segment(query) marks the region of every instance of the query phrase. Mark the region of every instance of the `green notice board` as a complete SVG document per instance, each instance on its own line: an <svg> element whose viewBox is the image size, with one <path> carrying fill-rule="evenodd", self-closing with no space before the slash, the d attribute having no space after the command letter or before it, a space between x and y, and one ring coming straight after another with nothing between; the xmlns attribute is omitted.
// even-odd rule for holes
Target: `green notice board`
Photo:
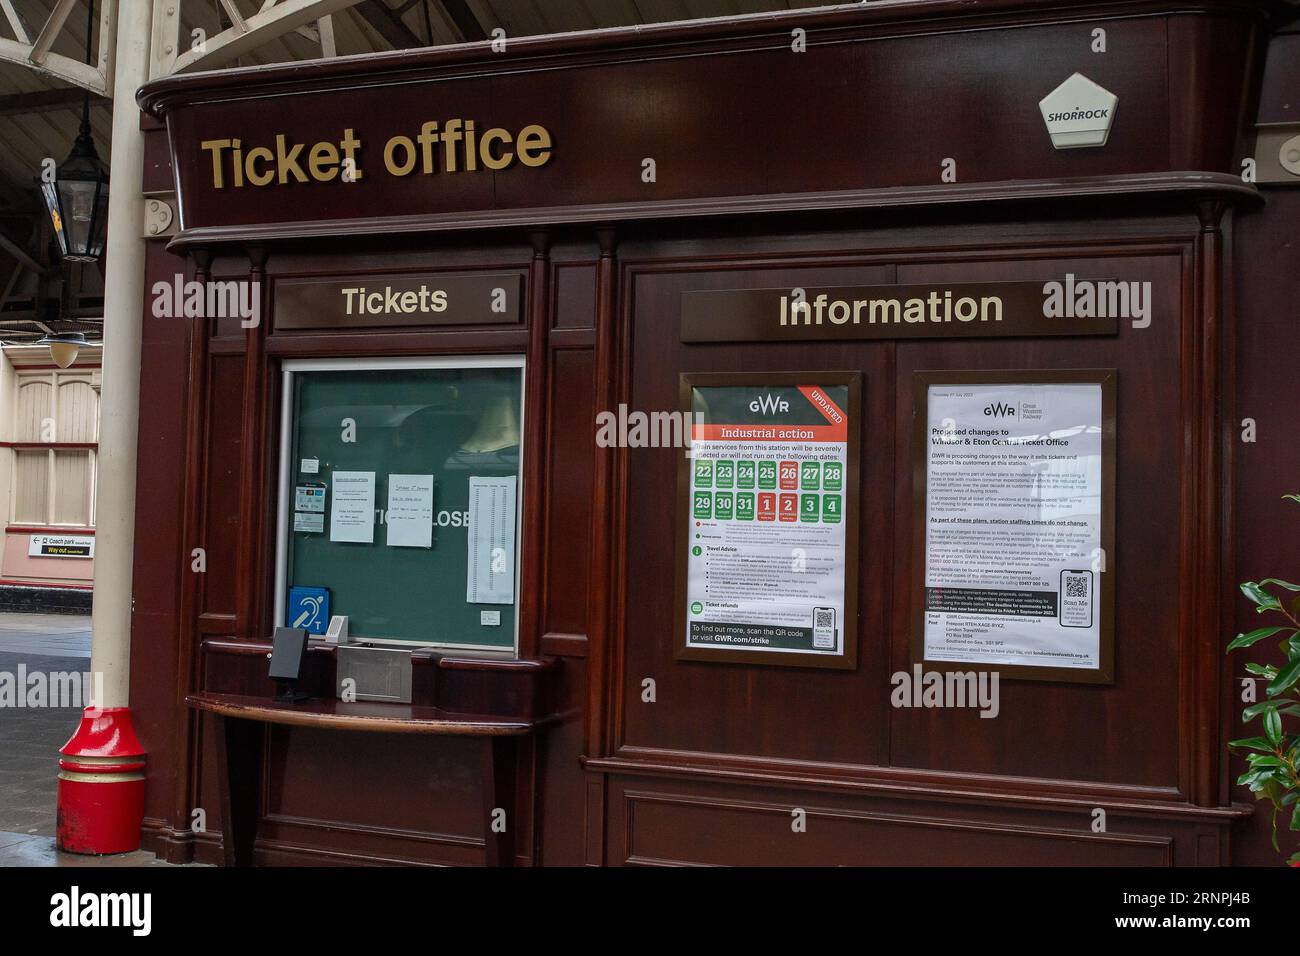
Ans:
<svg viewBox="0 0 1300 956"><path fill-rule="evenodd" d="M320 368L302 367L286 366L291 375L287 475L285 599L291 586L328 588L331 615L347 615L352 638L501 650L514 648L516 628L522 367Z"/></svg>

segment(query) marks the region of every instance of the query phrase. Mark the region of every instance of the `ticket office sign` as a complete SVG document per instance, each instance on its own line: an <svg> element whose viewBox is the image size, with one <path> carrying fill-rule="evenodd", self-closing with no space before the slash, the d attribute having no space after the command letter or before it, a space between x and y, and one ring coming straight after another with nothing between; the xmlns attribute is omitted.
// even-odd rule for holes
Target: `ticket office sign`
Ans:
<svg viewBox="0 0 1300 956"><path fill-rule="evenodd" d="M1034 372L917 372L914 384L915 525L914 548L924 555L923 579L916 581L913 659L941 669L984 667L1008 677L1098 683L1113 681L1115 372L1111 370L1050 371Z"/></svg>
<svg viewBox="0 0 1300 956"><path fill-rule="evenodd" d="M856 666L857 445L860 379L859 373L806 373L798 374L691 374L682 376L682 408L692 414L691 447L680 468L676 605L678 659L842 668Z"/></svg>

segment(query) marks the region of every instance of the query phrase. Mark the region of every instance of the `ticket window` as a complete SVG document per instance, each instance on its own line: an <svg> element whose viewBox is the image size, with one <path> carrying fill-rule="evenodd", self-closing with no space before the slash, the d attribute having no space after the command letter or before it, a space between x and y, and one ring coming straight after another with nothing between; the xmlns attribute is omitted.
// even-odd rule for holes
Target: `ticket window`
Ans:
<svg viewBox="0 0 1300 956"><path fill-rule="evenodd" d="M324 634L333 615L346 615L352 641L515 653L517 640L524 367L522 356L447 359L298 360L284 363L277 574L277 623Z"/></svg>

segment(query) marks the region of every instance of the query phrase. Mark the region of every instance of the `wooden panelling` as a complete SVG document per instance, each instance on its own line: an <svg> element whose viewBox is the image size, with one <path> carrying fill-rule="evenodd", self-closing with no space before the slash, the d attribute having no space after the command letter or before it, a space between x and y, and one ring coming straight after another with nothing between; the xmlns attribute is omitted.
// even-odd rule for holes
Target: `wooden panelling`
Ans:
<svg viewBox="0 0 1300 956"><path fill-rule="evenodd" d="M912 372L921 369L1009 369L1112 368L1117 370L1117 435L1116 554L1107 556L1106 572L1116 575L1115 684L1101 688L1002 679L1000 686L1001 710L995 720L948 709L895 709L891 715L891 763L899 766L1187 789L1187 777L1178 771L1187 728L1180 723L1178 672L1192 660L1180 641L1179 563L1168 559L1170 542L1178 539L1183 436L1186 423L1179 351L1185 312L1182 251L1196 233L1194 221L1169 224L1185 238L1159 252L1146 242L1127 249L1102 244L1088 256L1049 246L986 258L900 266L900 281L941 282L1062 278L1065 273L1151 283L1151 325L1140 329L1124 320L1116 337L1083 337L1058 344L1043 340L900 343L897 356L895 527L891 672L911 667L903 609L913 608L909 573L918 557L911 535ZM1164 733L1119 733L1117 728L1155 725L1168 728ZM1157 671L1168 679L1151 680Z"/></svg>
<svg viewBox="0 0 1300 956"><path fill-rule="evenodd" d="M1281 495L1300 493L1300 442L1296 441L1296 410L1300 408L1300 379L1290 361L1279 361L1279 356L1294 354L1296 302L1300 302L1300 249L1295 240L1295 223L1300 220L1300 191L1271 190L1267 210L1237 219L1233 252L1237 264L1236 391L1226 416L1225 437L1234 455L1234 527L1232 560L1223 586L1228 618L1221 639L1265 624L1235 586L1238 582L1273 577L1300 581L1300 505L1282 499ZM1280 857L1270 844L1270 809L1262 804L1232 846L1234 864L1275 865L1300 846L1297 835L1287 830L1285 815L1279 820ZM1236 652L1225 670L1229 704L1222 734L1224 741L1256 734L1259 723L1241 724L1243 682L1251 679L1244 669L1246 662L1282 663L1273 641L1264 641L1247 650ZM1246 768L1241 755L1232 758L1229 777L1233 782ZM1244 787L1231 787L1232 798L1249 802L1253 798ZM1255 441L1243 441L1247 420L1254 424ZM1256 682L1256 699L1264 699L1262 682Z"/></svg>
<svg viewBox="0 0 1300 956"><path fill-rule="evenodd" d="M677 373L701 368L800 369L856 368L865 372L867 399L862 452L863 566L861 577L863 663L853 674L808 676L774 666L673 664L669 657L672 605L660 563L672 553L675 530L663 526L672 492L671 452L629 449L626 554L638 556L628 572L625 629L618 644L623 709L617 752L625 759L707 766L749 759L751 772L791 773L804 763L813 777L870 765L1003 777L1008 788L1068 789L1073 781L1151 790L1167 799L1191 792L1188 685L1181 681L1196 653L1181 631L1180 582L1191 572L1168 560L1168 540L1191 533L1182 523L1179 474L1184 470L1182 341L1194 313L1187 289L1198 222L1189 215L1165 221L1132 220L1114 230L1086 221L1036 234L1033 248L1017 245L1000 225L943 230L942 247L924 247L922 235L901 257L886 251L899 235L830 235L803 239L801 269L767 258L765 240L692 243L690 262L673 262L676 247L635 246L639 260L625 266L633 339L629 406L646 410L668 407ZM1117 368L1120 396L1118 539L1110 570L1118 569L1118 682L1102 689L1003 680L999 716L987 721L971 710L896 710L888 706L891 673L909 668L911 528L911 372L920 369L1079 368ZM682 346L676 334L677 297L686 289L813 286L891 281L921 283L1062 278L1066 272L1150 283L1153 305L1149 328L1124 322L1118 335L1055 341L1042 339L793 344ZM1154 723L1166 734L1119 734L1113 728ZM657 702L641 701L641 681L656 679ZM752 249L753 270L737 269L740 251ZM1171 678L1152 682L1148 675L1161 669ZM1160 496L1135 490L1159 487Z"/></svg>
<svg viewBox="0 0 1300 956"><path fill-rule="evenodd" d="M209 367L208 420L209 439L205 457L206 471L200 486L207 491L203 511L205 519L201 541L195 544L207 552L207 570L203 583L203 612L211 614L234 614L236 610L236 585L240 562L237 543L239 535L240 485L239 480L242 456L241 414L244 383L244 360L242 355L212 356Z"/></svg>
<svg viewBox="0 0 1300 956"><path fill-rule="evenodd" d="M922 807L904 813L852 808L828 803L809 794L719 794L714 787L693 794L665 791L630 782L614 790L620 807L611 814L611 830L619 835L618 861L636 865L860 866L1122 866L1169 866L1175 862L1175 839L1167 835L1127 831L1114 826L1106 833L1091 833L1084 813L1071 821L1048 814L1018 816L986 810L959 817ZM801 815L803 830L795 830L797 815Z"/></svg>
<svg viewBox="0 0 1300 956"><path fill-rule="evenodd" d="M629 556L620 684L626 717L620 745L875 765L888 760L873 729L886 722L881 635L887 627L879 584L890 579L887 551L877 543L889 540L889 512L880 490L893 484L888 415L891 343L759 343L682 345L678 329L679 295L689 289L782 288L889 283L894 277L892 264L794 266L769 262L743 271L699 256L680 264L628 264L624 272L632 311L632 366L628 408L645 412L676 410L680 372L719 371L764 372L858 370L863 372L860 479L863 553L861 578L847 585L859 588L860 665L850 672L813 674L782 666L673 662L673 585L675 549L682 547L672 521L681 448L638 448L621 450L627 476L625 553ZM640 688L644 679L656 680L656 703L643 703ZM727 243L716 251L734 254L737 247Z"/></svg>
<svg viewBox="0 0 1300 956"><path fill-rule="evenodd" d="M551 423L547 465L549 474L547 536L548 545L545 584L544 619L546 632L585 633L590 574L590 506L594 420L591 385L594 355L588 350L553 351L552 356L554 373L550 403Z"/></svg>
<svg viewBox="0 0 1300 956"><path fill-rule="evenodd" d="M554 266L554 328L559 329L593 329L595 317L595 263L560 264Z"/></svg>
<svg viewBox="0 0 1300 956"><path fill-rule="evenodd" d="M1206 16L1169 18L1168 22L1168 77L1171 100L1169 114L1169 168L1240 169L1246 125L1250 120L1252 89L1222 82L1217 72L1223 60L1239 63L1245 76L1254 76L1260 65L1253 61L1262 24L1233 23L1230 17L1212 14Z"/></svg>
<svg viewBox="0 0 1300 956"><path fill-rule="evenodd" d="M478 743L456 738L408 738L398 735L318 731L302 728L272 728L268 740L264 810L267 824L259 835L270 840L284 839L368 855L394 855L396 838L404 831L420 838L406 841L395 851L413 858L440 859L441 835L452 835L476 852L460 855L458 862L476 861L482 852L478 762ZM303 830L312 827L310 838Z"/></svg>
<svg viewBox="0 0 1300 956"><path fill-rule="evenodd" d="M584 807L589 776L583 772L580 762L584 740L582 713L585 700L587 675L585 661L579 658L564 659L561 670L556 710L563 715L561 721L537 737L540 768L535 823L540 841L540 863L549 866L582 866L585 861Z"/></svg>
<svg viewBox="0 0 1300 956"><path fill-rule="evenodd" d="M1289 27L1272 38L1266 52L1257 121L1261 123L1294 122L1300 121L1300 99L1294 92L1300 88L1300 25L1292 23Z"/></svg>

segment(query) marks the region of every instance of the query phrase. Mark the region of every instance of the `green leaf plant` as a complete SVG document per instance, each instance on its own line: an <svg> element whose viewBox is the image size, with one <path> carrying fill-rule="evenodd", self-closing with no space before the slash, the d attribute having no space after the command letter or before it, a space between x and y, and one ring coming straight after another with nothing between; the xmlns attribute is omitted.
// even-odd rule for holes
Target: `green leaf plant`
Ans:
<svg viewBox="0 0 1300 956"><path fill-rule="evenodd" d="M1264 700L1248 705L1242 712L1243 723L1261 722L1262 735L1230 741L1228 747L1245 753L1248 769L1236 782L1251 789L1258 800L1268 800L1272 806L1272 842L1275 850L1279 849L1277 826L1279 814L1289 814L1289 830L1300 832L1300 734L1291 718L1300 717L1300 585L1274 578L1240 584L1240 589L1255 605L1256 613L1268 616L1269 625L1239 634L1228 645L1227 652L1249 647L1267 639L1276 639L1284 661L1280 665L1247 663L1247 673L1267 681ZM1300 851L1287 860L1292 866L1300 866ZM1300 503L1300 495L1285 495L1284 498Z"/></svg>

